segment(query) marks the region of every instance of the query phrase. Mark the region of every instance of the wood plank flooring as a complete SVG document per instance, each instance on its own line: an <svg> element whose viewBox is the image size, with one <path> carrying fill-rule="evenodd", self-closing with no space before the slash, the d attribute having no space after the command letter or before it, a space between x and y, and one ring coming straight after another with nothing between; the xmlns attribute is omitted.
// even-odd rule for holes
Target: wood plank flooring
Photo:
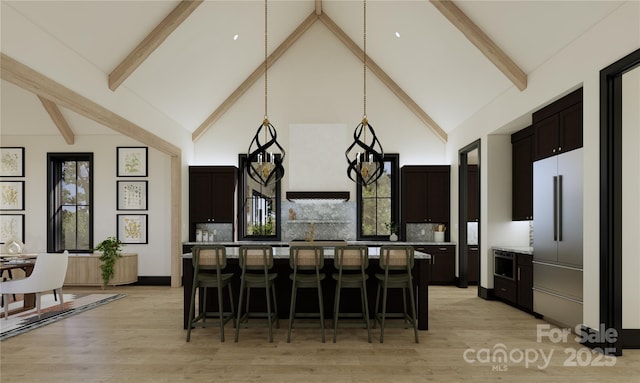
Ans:
<svg viewBox="0 0 640 383"><path fill-rule="evenodd" d="M125 298L4 341L0 345L0 382L105 382L109 383L146 382L321 382L344 383L367 382L494 382L498 381L539 382L640 382L640 350L624 350L624 356L610 361L614 366L563 366L570 361L593 365L598 355L574 342L571 335L568 342L555 344L546 339L539 344L536 339L536 325L546 323L502 303L482 300L476 296L476 288L463 289L443 286L430 286L430 331L420 332L420 344L414 344L412 330L391 328L385 331L385 344L379 344L379 330L373 330L374 343L367 343L365 330L349 328L339 329L337 344L331 342L331 332L327 332L327 343L321 343L318 329L307 328L294 330L291 343L286 343L287 322L282 320L274 335L274 343L268 343L266 328L241 329L239 343L234 343L231 322L226 327L226 342L220 343L217 328L194 328L190 343L185 342L186 331L182 327L182 288L126 286L107 289L127 294ZM503 363L478 361L500 347L507 351L507 360ZM519 357L528 354L539 358L527 367ZM65 292L80 291L100 291L99 288L66 288ZM549 365L543 368L542 353L552 354Z"/></svg>

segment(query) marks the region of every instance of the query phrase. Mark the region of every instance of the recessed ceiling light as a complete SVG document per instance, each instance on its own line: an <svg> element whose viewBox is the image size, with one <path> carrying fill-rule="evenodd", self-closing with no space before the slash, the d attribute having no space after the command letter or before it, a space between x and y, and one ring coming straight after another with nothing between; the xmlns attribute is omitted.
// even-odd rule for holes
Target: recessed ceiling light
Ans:
<svg viewBox="0 0 640 383"><path fill-rule="evenodd" d="M395 32L395 36L398 38L400 38L400 33L399 32Z"/></svg>
<svg viewBox="0 0 640 383"><path fill-rule="evenodd" d="M233 36L233 40L235 41L238 40L239 36L240 35L236 34Z"/></svg>

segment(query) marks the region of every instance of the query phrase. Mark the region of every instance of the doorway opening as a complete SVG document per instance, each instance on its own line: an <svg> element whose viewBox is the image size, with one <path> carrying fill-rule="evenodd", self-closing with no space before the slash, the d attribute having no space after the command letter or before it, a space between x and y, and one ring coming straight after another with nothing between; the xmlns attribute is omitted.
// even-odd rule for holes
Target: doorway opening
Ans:
<svg viewBox="0 0 640 383"><path fill-rule="evenodd" d="M470 285L478 284L478 295L480 295L480 276L481 272L480 251L480 218L481 214L480 203L480 138L459 150L459 205L458 234L459 248L458 271L458 287L466 288Z"/></svg>

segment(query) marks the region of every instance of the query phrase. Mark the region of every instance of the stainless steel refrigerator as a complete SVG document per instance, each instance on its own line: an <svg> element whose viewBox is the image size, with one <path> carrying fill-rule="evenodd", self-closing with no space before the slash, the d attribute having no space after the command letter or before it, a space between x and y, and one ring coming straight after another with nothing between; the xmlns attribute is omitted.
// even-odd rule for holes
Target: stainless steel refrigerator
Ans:
<svg viewBox="0 0 640 383"><path fill-rule="evenodd" d="M534 275L534 312L543 316L545 320L563 326L574 327L582 323L583 317L583 179L583 149L578 149L559 155L534 162L534 216L533 231Z"/></svg>

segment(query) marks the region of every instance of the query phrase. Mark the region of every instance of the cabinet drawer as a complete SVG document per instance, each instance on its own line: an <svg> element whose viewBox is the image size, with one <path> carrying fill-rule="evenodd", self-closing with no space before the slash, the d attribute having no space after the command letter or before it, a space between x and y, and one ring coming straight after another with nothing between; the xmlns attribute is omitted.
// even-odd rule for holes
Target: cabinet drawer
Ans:
<svg viewBox="0 0 640 383"><path fill-rule="evenodd" d="M516 303L517 296L516 285L514 281L499 277L494 277L494 294L499 298L512 303Z"/></svg>
<svg viewBox="0 0 640 383"><path fill-rule="evenodd" d="M420 248L425 249L420 251L423 251L433 255L446 254L455 254L455 247L451 245L430 245L421 247ZM416 249L418 248L417 246Z"/></svg>

